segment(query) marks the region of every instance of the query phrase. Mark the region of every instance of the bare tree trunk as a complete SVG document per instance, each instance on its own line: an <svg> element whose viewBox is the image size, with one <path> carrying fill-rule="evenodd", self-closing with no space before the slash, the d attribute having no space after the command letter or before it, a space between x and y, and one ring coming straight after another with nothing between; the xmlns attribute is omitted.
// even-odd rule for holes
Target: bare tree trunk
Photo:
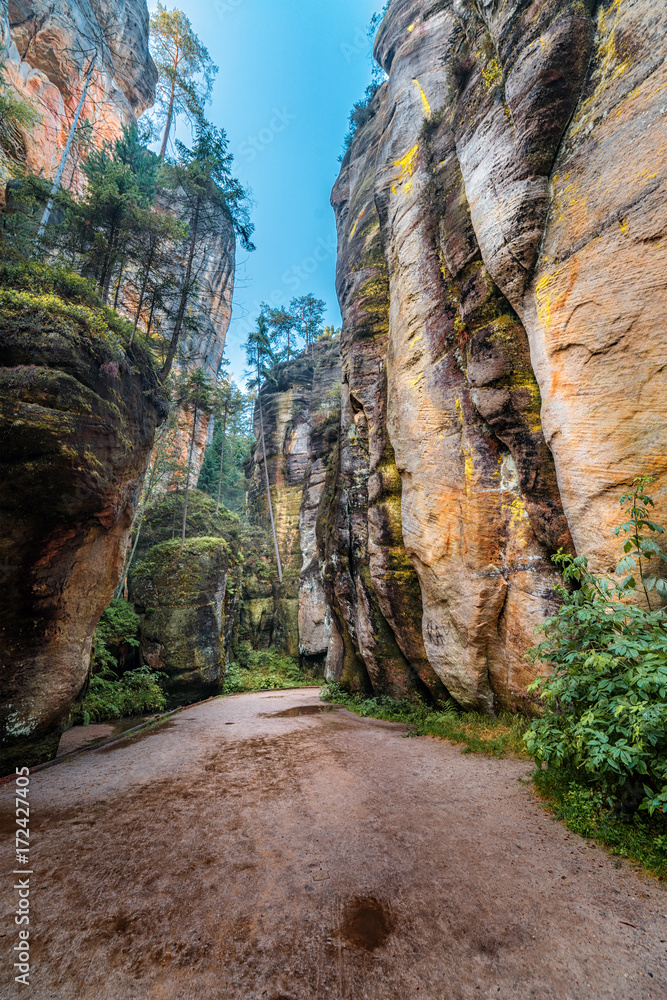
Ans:
<svg viewBox="0 0 667 1000"><path fill-rule="evenodd" d="M175 80L172 80L169 107L159 155L160 160L164 160L168 138L172 123L175 94Z"/></svg>
<svg viewBox="0 0 667 1000"><path fill-rule="evenodd" d="M275 549L279 580L282 584L282 569L279 550L272 505L267 463L262 411L260 394L258 389L258 403L260 419L261 436L265 474L268 505Z"/></svg>
<svg viewBox="0 0 667 1000"><path fill-rule="evenodd" d="M196 247L196 240L202 196L198 195L192 225L192 230L188 254L187 267L181 294L177 316L165 363L161 373L164 379L168 376L171 370L175 356L189 294L193 260Z"/></svg>
<svg viewBox="0 0 667 1000"><path fill-rule="evenodd" d="M38 244L43 235L49 220L55 197L58 192L61 183L64 170L70 151L88 89L93 73L97 57L97 50L91 61L82 92L78 103L65 147L63 151L57 173L54 179L49 200L44 211L37 234L36 240Z"/></svg>
<svg viewBox="0 0 667 1000"><path fill-rule="evenodd" d="M125 268L125 263L123 262L121 266L116 287L114 298L114 302L113 306L114 310L117 308L118 298L122 280L123 273Z"/></svg>
<svg viewBox="0 0 667 1000"><path fill-rule="evenodd" d="M216 516L219 512L221 498L223 467L224 450L225 446L226 423L228 412L228 406L225 406L223 420L222 433L221 450L219 476L216 509Z"/></svg>
<svg viewBox="0 0 667 1000"><path fill-rule="evenodd" d="M195 435L198 410L196 406L194 410L193 422L188 454L188 459L184 505L182 528L181 547L180 551L183 551L185 542L188 502L190 475L191 461Z"/></svg>

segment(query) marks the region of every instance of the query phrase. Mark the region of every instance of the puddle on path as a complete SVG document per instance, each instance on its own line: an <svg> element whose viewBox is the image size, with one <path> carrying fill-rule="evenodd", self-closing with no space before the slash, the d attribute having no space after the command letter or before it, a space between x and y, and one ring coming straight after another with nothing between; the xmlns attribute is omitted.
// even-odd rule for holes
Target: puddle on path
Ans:
<svg viewBox="0 0 667 1000"><path fill-rule="evenodd" d="M291 717L311 715L315 715L338 710L339 706L327 704L322 704L318 705L308 705L298 706L273 713L262 713L260 717L265 718L272 718Z"/></svg>
<svg viewBox="0 0 667 1000"><path fill-rule="evenodd" d="M392 912L388 906L374 897L354 897L345 907L343 923L339 931L340 936L349 944L357 948L367 951L372 951L384 944L395 927L395 919Z"/></svg>
<svg viewBox="0 0 667 1000"><path fill-rule="evenodd" d="M100 747L96 752L101 754L110 753L119 748L125 748L130 744L133 746L151 737L152 735L162 733L177 726L175 720L168 720L162 723L152 726L135 734L128 734L126 737L106 746Z"/></svg>
<svg viewBox="0 0 667 1000"><path fill-rule="evenodd" d="M154 715L129 717L102 723L93 723L87 726L76 726L65 732L61 738L56 756L60 757L84 747L88 747L109 738L141 725L155 717Z"/></svg>

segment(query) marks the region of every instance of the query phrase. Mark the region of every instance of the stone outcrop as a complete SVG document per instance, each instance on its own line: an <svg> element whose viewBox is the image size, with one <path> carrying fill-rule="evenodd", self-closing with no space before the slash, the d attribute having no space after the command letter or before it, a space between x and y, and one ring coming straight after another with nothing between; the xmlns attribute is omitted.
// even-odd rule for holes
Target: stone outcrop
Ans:
<svg viewBox="0 0 667 1000"><path fill-rule="evenodd" d="M214 500L194 489L189 496L185 546L181 552L181 530L184 498L182 493L168 493L149 508L142 524L129 581L130 598L141 618L140 639L140 657L142 662L165 674L164 685L170 707L199 700L219 692L224 682L225 664L235 638L241 591L240 521L222 507L217 515Z"/></svg>
<svg viewBox="0 0 667 1000"><path fill-rule="evenodd" d="M667 223L664 141L659 124L665 83L665 15L646 3L583 3L554 0L538 9L524 4L392 0L376 39L375 54L388 75L345 157L333 195L339 234L338 289L344 321L342 338L343 398L340 449L331 486L350 510L329 538L329 574L347 634L334 635L338 660L347 658L351 683L361 657L374 688L396 690L396 682L376 672L387 657L368 656L376 641L348 563L368 560L372 591L406 663L429 686L426 662L453 696L466 708L529 707L525 689L535 670L523 658L538 625L554 610L557 575L548 557L559 546L587 554L596 570L611 570L619 546L610 529L619 521L618 494L642 470L655 475L657 498L665 498L665 341L664 234ZM402 553L401 536L422 591L410 618L391 593L393 553ZM360 544L367 489L368 558Z"/></svg>
<svg viewBox="0 0 667 1000"><path fill-rule="evenodd" d="M327 652L331 622L320 574L315 526L324 483L327 448L326 426L333 420L337 427L340 392L340 356L338 339L318 341L304 355L276 366L260 393L268 469L283 573L283 584L275 590L275 611L282 635L281 645L288 653L323 663ZM268 531L269 520L258 406L255 407L254 427L257 443L250 472L248 499L250 517Z"/></svg>
<svg viewBox="0 0 667 1000"><path fill-rule="evenodd" d="M54 296L2 289L0 311L0 565L4 584L0 641L2 672L0 763L3 774L10 766L34 763L54 753L73 699L79 694L87 678L93 632L117 585L155 428L166 415L166 404L150 361L138 348L126 352L107 315L85 304Z"/></svg>
<svg viewBox="0 0 667 1000"><path fill-rule="evenodd" d="M4 49L5 77L19 94L30 100L41 116L41 125L25 135L25 149L20 157L32 172L51 177L57 168L82 91L91 61L95 56L95 65L82 110L81 120L91 121L95 143L110 141L119 134L123 124L131 122L153 103L157 73L148 48L148 13L145 0L79 0L66 4L55 4L40 0L4 0L0 5L0 43ZM79 152L76 144L63 178L65 187L78 186Z"/></svg>

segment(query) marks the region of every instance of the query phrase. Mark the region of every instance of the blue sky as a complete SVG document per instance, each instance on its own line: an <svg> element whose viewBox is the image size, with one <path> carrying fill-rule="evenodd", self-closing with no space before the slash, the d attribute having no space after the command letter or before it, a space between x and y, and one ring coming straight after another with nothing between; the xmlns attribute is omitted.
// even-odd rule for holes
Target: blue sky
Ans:
<svg viewBox="0 0 667 1000"><path fill-rule="evenodd" d="M291 297L312 292L327 303L326 322L341 325L335 293L335 223L328 199L339 168L338 161L351 107L363 94L371 75L370 46L365 30L374 12L382 7L382 0L292 0L285 2L274 0L167 0L166 7L181 6L219 69L207 115L213 123L227 129L237 177L252 190L255 252L249 255L239 247L233 315L227 341L227 352L235 378L241 380L245 365L241 346L263 300L288 304ZM177 133L185 141L184 129Z"/></svg>

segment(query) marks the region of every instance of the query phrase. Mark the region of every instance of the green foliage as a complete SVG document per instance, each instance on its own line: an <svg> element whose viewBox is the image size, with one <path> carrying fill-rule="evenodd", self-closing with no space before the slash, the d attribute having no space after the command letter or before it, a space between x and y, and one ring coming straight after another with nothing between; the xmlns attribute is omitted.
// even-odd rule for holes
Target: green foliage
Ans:
<svg viewBox="0 0 667 1000"><path fill-rule="evenodd" d="M75 723L87 725L91 722L99 722L129 716L162 711L166 708L166 699L160 684L161 674L154 672L149 667L144 666L125 672L120 678L98 675L92 675L89 689L82 702L75 706L74 719Z"/></svg>
<svg viewBox="0 0 667 1000"><path fill-rule="evenodd" d="M247 484L244 467L255 446L255 440L252 431L252 419L254 407L254 396L242 392L232 383L226 415L224 409L224 399L218 408L212 442L206 449L197 488L217 500L218 494L224 507L239 514L245 514Z"/></svg>
<svg viewBox="0 0 667 1000"><path fill-rule="evenodd" d="M63 265L48 265L29 260L3 260L0 254L0 311L7 316L22 316L31 312L41 312L50 319L61 316L82 328L90 338L98 339L109 345L119 357L132 334L131 324L113 310L105 306L91 283Z"/></svg>
<svg viewBox="0 0 667 1000"><path fill-rule="evenodd" d="M314 679L305 672L294 658L282 654L272 649L253 652L247 643L241 643L237 652L236 661L227 664L224 687L224 694L230 694L253 691L303 687L313 685Z"/></svg>
<svg viewBox="0 0 667 1000"><path fill-rule="evenodd" d="M132 605L120 598L114 598L104 612L96 629L93 641L92 672L93 676L97 674L101 675L114 670L118 667L118 658L113 655L113 651L124 645L135 648L139 646L139 637L140 619Z"/></svg>
<svg viewBox="0 0 667 1000"><path fill-rule="evenodd" d="M157 8L150 16L150 47L158 72L158 82L154 115L163 128L160 156L164 157L170 131L175 116L181 116L194 123L202 117L205 104L209 100L212 86L218 67L214 65L207 50L192 29L191 23L183 12L176 9L170 11L158 1Z"/></svg>
<svg viewBox="0 0 667 1000"><path fill-rule="evenodd" d="M321 687L321 699L339 704L361 716L379 718L387 721L404 723L411 727L410 736L434 736L451 740L464 745L462 753L482 753L498 757L510 755L526 756L526 749L522 739L528 723L522 716L506 713L494 718L472 712L464 713L451 702L441 709L435 709L419 699L393 699L387 696L375 696L353 695L346 692L333 682Z"/></svg>
<svg viewBox="0 0 667 1000"><path fill-rule="evenodd" d="M145 666L126 671L118 678L117 672L121 647L138 648L140 620L132 605L122 599L114 598L103 614L94 634L90 684L83 701L74 706L74 723L84 724L151 712L163 711L167 705L160 683L162 675Z"/></svg>
<svg viewBox="0 0 667 1000"><path fill-rule="evenodd" d="M10 173L19 174L24 171L27 152L24 136L24 131L36 128L41 123L41 116L33 104L28 100L19 96L4 78L4 64L0 59L0 155L10 164Z"/></svg>
<svg viewBox="0 0 667 1000"><path fill-rule="evenodd" d="M589 781L574 769L550 767L546 770L538 769L534 776L536 788L554 815L576 834L593 839L603 845L613 854L637 862L662 880L667 879L667 829L661 816L657 814L649 819L645 813L619 814L610 808L603 791L593 781Z"/></svg>
<svg viewBox="0 0 667 1000"><path fill-rule="evenodd" d="M546 711L543 717L534 721L525 738L528 750L540 764L579 771L586 780L592 780L610 806L629 808L639 804L651 814L664 811L667 804L667 611L626 603L638 586L633 573L618 583L590 573L585 556L574 557L560 552L552 558L562 569L565 585L557 588L563 603L558 613L540 628L546 638L528 654L552 667L552 675L535 681L530 689L542 695ZM634 481L632 492L621 497L621 504L629 501L628 518L618 530L629 534L617 572L620 577L637 566L648 601L649 584L660 592L659 581L645 579L644 566L650 556L663 556L656 543L642 535L643 527L657 533L662 530L646 518L646 508L654 503L643 491L650 480L643 476Z"/></svg>
<svg viewBox="0 0 667 1000"><path fill-rule="evenodd" d="M344 139L343 148L344 153L348 151L352 143L357 132L373 117L372 102L379 88L379 83L371 83L366 89L364 97L354 104L349 116L349 127Z"/></svg>

